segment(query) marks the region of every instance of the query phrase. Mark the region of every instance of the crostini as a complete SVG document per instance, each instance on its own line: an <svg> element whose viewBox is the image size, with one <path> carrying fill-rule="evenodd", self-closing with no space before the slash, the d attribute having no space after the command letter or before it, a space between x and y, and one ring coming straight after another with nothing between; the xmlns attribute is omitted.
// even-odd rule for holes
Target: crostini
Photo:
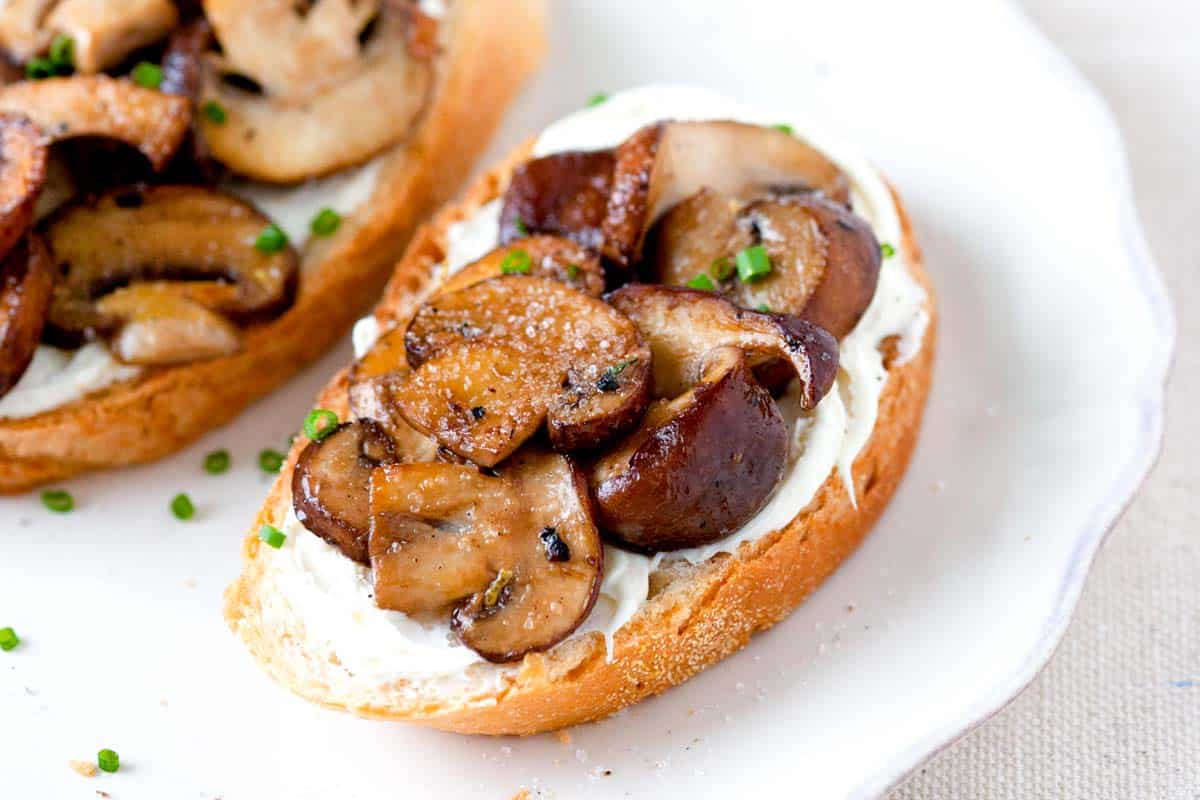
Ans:
<svg viewBox="0 0 1200 800"><path fill-rule="evenodd" d="M0 8L0 44L7 56L0 98L0 492L13 492L83 471L157 459L230 419L337 341L375 300L418 223L459 188L524 79L539 65L545 47L543 0L319 0L315 2L207 0L199 3L58 0L9 3Z"/></svg>
<svg viewBox="0 0 1200 800"><path fill-rule="evenodd" d="M245 541L243 574L226 592L226 621L273 678L310 700L365 716L484 734L531 734L600 718L683 681L731 653L795 608L862 541L900 482L917 437L931 374L935 328L933 294L900 200L870 164L808 125L693 88L650 87L622 93L560 121L479 180L462 201L445 209L413 239L375 313L355 326L356 361L327 385Z"/></svg>

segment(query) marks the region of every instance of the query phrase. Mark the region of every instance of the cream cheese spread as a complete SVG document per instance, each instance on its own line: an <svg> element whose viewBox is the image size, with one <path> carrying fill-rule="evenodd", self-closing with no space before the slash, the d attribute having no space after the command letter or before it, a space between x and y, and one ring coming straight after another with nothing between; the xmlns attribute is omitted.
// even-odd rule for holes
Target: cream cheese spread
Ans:
<svg viewBox="0 0 1200 800"><path fill-rule="evenodd" d="M760 124L789 123L800 136L838 163L850 179L853 208L871 224L879 241L893 244L896 254L884 260L876 294L859 324L841 343L838 385L810 413L800 411L798 394L790 390L779 403L792 432L789 463L782 481L764 508L740 530L712 545L673 552L669 556L697 563L787 525L834 470L849 487L849 469L875 427L880 395L888 377L880 347L886 339L896 337L899 364L919 352L929 320L925 292L911 275L900 245L903 228L888 186L866 160L802 119L750 108L707 90L687 87L651 86L617 94L601 105L574 113L547 129L536 142L534 154L613 147L643 125L664 119L731 119ZM422 623L374 606L368 572L308 531L290 512L282 527L288 538L280 553L267 555L273 560L264 579L276 584L265 593L286 596L287 610L323 632L313 641L328 648L351 673L368 680L444 681L470 667L472 676L499 676L514 668L484 664L474 652L452 641L446 621ZM576 634L600 630L611 649L613 634L636 614L648 598L650 577L661 556L648 557L605 546L606 571L596 607ZM498 242L499 201L494 201L448 230L447 274L486 254ZM354 336L355 354L366 352L382 332L372 316L357 325Z"/></svg>

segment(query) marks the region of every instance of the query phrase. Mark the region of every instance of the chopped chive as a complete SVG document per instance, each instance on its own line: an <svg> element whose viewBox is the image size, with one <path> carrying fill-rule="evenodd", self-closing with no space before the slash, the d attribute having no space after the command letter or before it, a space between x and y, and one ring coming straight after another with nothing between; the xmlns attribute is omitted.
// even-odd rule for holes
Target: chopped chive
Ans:
<svg viewBox="0 0 1200 800"><path fill-rule="evenodd" d="M183 493L179 493L171 500L170 509L173 515L179 520L184 521L191 519L195 514L195 507L187 494Z"/></svg>
<svg viewBox="0 0 1200 800"><path fill-rule="evenodd" d="M266 472L271 473L278 473L282 467L285 458L284 454L272 449L263 449L258 456L258 462L261 469Z"/></svg>
<svg viewBox="0 0 1200 800"><path fill-rule="evenodd" d="M501 272L506 275L519 274L529 274L532 269L532 261L531 257L527 251L520 249L512 251L506 255L501 264Z"/></svg>
<svg viewBox="0 0 1200 800"><path fill-rule="evenodd" d="M209 121L215 124L220 125L224 124L228 118L227 110L217 101L211 100L204 103L201 108L202 112Z"/></svg>
<svg viewBox="0 0 1200 800"><path fill-rule="evenodd" d="M68 492L64 490L47 490L42 492L41 499L45 507L50 510L59 513L66 513L72 511L74 507L74 501L72 495Z"/></svg>
<svg viewBox="0 0 1200 800"><path fill-rule="evenodd" d="M765 248L761 245L756 245L739 252L736 257L736 266L739 279L745 282L751 282L761 279L771 272L771 265L769 256Z"/></svg>
<svg viewBox="0 0 1200 800"><path fill-rule="evenodd" d="M579 265L571 263L567 265L567 274L568 278L573 280L578 277L581 271Z"/></svg>
<svg viewBox="0 0 1200 800"><path fill-rule="evenodd" d="M49 58L33 58L28 61L25 66L25 73L27 78L31 80L38 80L51 77L56 74L56 69L54 64Z"/></svg>
<svg viewBox="0 0 1200 800"><path fill-rule="evenodd" d="M327 236L331 235L339 229L343 217L331 208L323 208L311 221L310 228L312 233L317 236Z"/></svg>
<svg viewBox="0 0 1200 800"><path fill-rule="evenodd" d="M12 627L6 627L0 630L0 650L7 652L16 648L20 643L20 639Z"/></svg>
<svg viewBox="0 0 1200 800"><path fill-rule="evenodd" d="M274 253L283 250L288 243L288 239L285 233L276 224L271 223L261 230L255 242L255 248L263 253Z"/></svg>
<svg viewBox="0 0 1200 800"><path fill-rule="evenodd" d="M790 125L785 123L782 123L771 126L776 130L783 132L789 135L795 135L795 129Z"/></svg>
<svg viewBox="0 0 1200 800"><path fill-rule="evenodd" d="M735 264L731 258L723 256L714 260L710 266L710 270L713 276L719 280L725 280L733 275L735 271Z"/></svg>
<svg viewBox="0 0 1200 800"><path fill-rule="evenodd" d="M100 770L110 773L114 773L118 771L120 767L120 762L119 755L114 751L110 749L103 749L98 752L97 759L97 764Z"/></svg>
<svg viewBox="0 0 1200 800"><path fill-rule="evenodd" d="M147 61L142 61L135 66L131 74L133 81L141 87L149 89L158 89L162 83L163 77L162 67Z"/></svg>
<svg viewBox="0 0 1200 800"><path fill-rule="evenodd" d="M60 34L52 40L48 54L49 60L53 66L56 73L62 75L69 74L73 71L74 47L74 38Z"/></svg>
<svg viewBox="0 0 1200 800"><path fill-rule="evenodd" d="M484 596L484 606L490 608L497 605L500 601L503 590L512 582L514 575L513 571L508 569L500 569L498 573L486 590Z"/></svg>
<svg viewBox="0 0 1200 800"><path fill-rule="evenodd" d="M303 429L306 436L313 441L320 441L334 431L339 423L337 415L332 411L325 409L314 409L307 416L304 422Z"/></svg>
<svg viewBox="0 0 1200 800"><path fill-rule="evenodd" d="M525 221L520 216L516 216L513 221L513 226L521 236L527 236L531 233Z"/></svg>
<svg viewBox="0 0 1200 800"><path fill-rule="evenodd" d="M890 258L894 256L896 251L893 245L887 241L880 244L880 251L883 258Z"/></svg>
<svg viewBox="0 0 1200 800"><path fill-rule="evenodd" d="M708 275L704 273L699 273L687 282L687 287L705 291L715 291L715 285Z"/></svg>
<svg viewBox="0 0 1200 800"><path fill-rule="evenodd" d="M205 456L203 464L204 469L207 473L215 475L224 473L230 468L231 462L231 456L227 450L222 449L210 453Z"/></svg>
<svg viewBox="0 0 1200 800"><path fill-rule="evenodd" d="M272 525L264 523L261 527L258 534L259 539L274 549L280 549L288 537L280 530Z"/></svg>
<svg viewBox="0 0 1200 800"><path fill-rule="evenodd" d="M766 303L760 303L756 308L757 311L761 313L772 313L771 309Z"/></svg>
<svg viewBox="0 0 1200 800"><path fill-rule="evenodd" d="M587 100L587 107L592 108L600 105L606 102L610 99L610 94L603 92L596 92Z"/></svg>
<svg viewBox="0 0 1200 800"><path fill-rule="evenodd" d="M596 388L603 392L611 392L619 390L618 376L627 368L637 363L639 358L633 357L616 363L608 367L596 382Z"/></svg>

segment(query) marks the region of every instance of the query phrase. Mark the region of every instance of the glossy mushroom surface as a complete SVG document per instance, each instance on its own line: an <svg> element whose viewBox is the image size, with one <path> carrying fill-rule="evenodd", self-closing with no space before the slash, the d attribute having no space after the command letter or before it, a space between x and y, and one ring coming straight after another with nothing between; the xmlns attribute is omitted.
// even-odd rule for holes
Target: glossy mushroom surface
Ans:
<svg viewBox="0 0 1200 800"><path fill-rule="evenodd" d="M0 260L0 398L16 385L32 360L39 342L50 301L54 275L51 261L39 237L31 234L20 240Z"/></svg>
<svg viewBox="0 0 1200 800"><path fill-rule="evenodd" d="M254 246L256 239L270 221L246 202L223 193L198 187L161 186L120 189L89 202L85 200L63 209L47 224L45 236L60 274L49 321L65 340L111 331L119 323L96 303L102 296L128 284L147 281L178 281L177 291L198 304L238 322L269 318L290 305L298 276L298 256L289 245L268 253Z"/></svg>
<svg viewBox="0 0 1200 800"><path fill-rule="evenodd" d="M173 0L59 0L44 20L43 27L53 35L64 35L72 39L72 62L76 72L88 74L100 72L118 66L134 51L162 40L179 22L179 12Z"/></svg>
<svg viewBox="0 0 1200 800"><path fill-rule="evenodd" d="M699 546L719 540L744 525L765 504L781 478L788 454L787 426L770 394L756 381L743 352L735 347L721 347L708 354L705 368L697 383L678 397L654 402L639 428L601 457L593 467L591 480L600 526L606 533L634 550L653 552Z"/></svg>
<svg viewBox="0 0 1200 800"><path fill-rule="evenodd" d="M408 358L416 370L400 407L408 421L458 454L483 466L494 466L514 451L545 419L552 444L564 451L597 446L636 423L650 397L650 352L634 324L611 306L550 279L516 276L489 279L457 292L436 297L420 308L405 333ZM522 421L520 435L513 435L497 448L480 447L483 436L491 442L496 433L488 417ZM467 399L483 408L484 415L462 414L462 402ZM433 416L446 424L432 425L430 416L416 411L440 406L441 412ZM491 350L463 347L470 343L488 344ZM489 365L485 353L495 358Z"/></svg>
<svg viewBox="0 0 1200 800"><path fill-rule="evenodd" d="M187 99L139 86L128 80L99 75L75 75L14 83L0 89L0 111L21 113L38 125L52 141L89 136L119 140L139 150L155 170L162 170L178 150L189 128L192 116L192 105Z"/></svg>
<svg viewBox="0 0 1200 800"><path fill-rule="evenodd" d="M569 239L557 236L535 235L513 241L510 245L499 247L450 276L439 289L439 295L463 289L488 279L508 274L521 274L533 277L551 278L594 297L602 296L605 286L604 270L597 256Z"/></svg>
<svg viewBox="0 0 1200 800"><path fill-rule="evenodd" d="M26 117L13 113L0 113L0 258L9 251L26 233L34 222L35 209L48 175L48 142L44 134Z"/></svg>
<svg viewBox="0 0 1200 800"><path fill-rule="evenodd" d="M612 150L558 153L527 161L514 170L504 197L500 222L501 227L500 242L507 244L533 233L540 233L566 237L591 250L600 251L604 242L604 224L610 200L612 175L616 155Z"/></svg>
<svg viewBox="0 0 1200 800"><path fill-rule="evenodd" d="M613 306L635 322L653 352L655 394L659 397L675 397L688 389L702 373L710 352L719 347L734 346L746 354L749 366L754 367L776 361L786 362L802 385L802 405L812 409L833 386L838 366L838 344L829 333L797 317L749 311L709 292L650 284L631 284L607 296Z"/></svg>
<svg viewBox="0 0 1200 800"><path fill-rule="evenodd" d="M369 547L376 601L381 607L413 614L446 614L461 642L492 662L509 662L556 645L579 627L595 603L603 572L603 546L591 517L585 479L568 457L531 447L521 450L494 478L466 465L434 464L391 465L375 470L371 482L371 529Z"/></svg>
<svg viewBox="0 0 1200 800"><path fill-rule="evenodd" d="M319 441L310 441L301 452L292 475L292 503L297 518L306 528L341 550L346 556L359 563L368 564L368 539L370 532L369 502L371 475L376 467L396 461L396 453L392 442L380 426L368 419L341 425Z"/></svg>

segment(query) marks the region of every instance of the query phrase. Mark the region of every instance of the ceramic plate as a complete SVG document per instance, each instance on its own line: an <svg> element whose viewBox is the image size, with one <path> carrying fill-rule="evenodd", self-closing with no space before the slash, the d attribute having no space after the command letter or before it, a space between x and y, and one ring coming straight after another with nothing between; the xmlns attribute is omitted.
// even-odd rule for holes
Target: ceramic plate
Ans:
<svg viewBox="0 0 1200 800"><path fill-rule="evenodd" d="M221 625L219 595L238 570L238 541L269 482L254 463L259 448L283 448L318 388L349 353L345 346L227 428L163 464L71 482L80 510L51 516L33 496L0 501L0 624L18 627L26 646L0 657L0 759L6 796L152 798L505 798L520 790L557 798L746 796L877 797L927 757L1008 702L1044 665L1064 631L1096 549L1153 460L1161 434L1162 384L1173 341L1171 311L1136 224L1119 136L1101 100L1013 7L1001 2L746 2L556 2L550 65L508 120L494 156L596 93L652 81L702 83L748 101L806 114L858 141L905 195L940 296L942 321L935 383L915 461L896 499L864 547L796 613L745 650L676 690L565 738L477 739L357 720L306 705L267 680ZM119 750L126 765L119 774L86 781L67 769L68 759L90 759L101 746ZM203 454L220 446L232 450L236 467L220 478L201 471ZM197 519L180 524L167 511L171 496L186 489L198 503Z"/></svg>

